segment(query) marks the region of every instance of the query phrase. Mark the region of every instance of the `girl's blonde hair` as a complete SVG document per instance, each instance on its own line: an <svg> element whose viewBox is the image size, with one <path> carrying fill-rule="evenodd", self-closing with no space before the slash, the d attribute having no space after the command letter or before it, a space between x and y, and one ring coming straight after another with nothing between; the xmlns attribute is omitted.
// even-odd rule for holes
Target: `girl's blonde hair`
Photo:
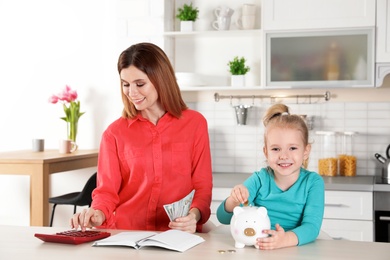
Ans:
<svg viewBox="0 0 390 260"><path fill-rule="evenodd" d="M295 129L301 132L303 142L306 147L309 143L309 133L308 128L303 118L296 114L290 114L289 107L283 104L279 103L280 104L275 104L270 107L266 112L263 118L263 123L265 127L264 136L264 145L267 146L266 135L267 137L267 131L273 127L287 128L291 129ZM308 158L304 163L305 169L307 166Z"/></svg>

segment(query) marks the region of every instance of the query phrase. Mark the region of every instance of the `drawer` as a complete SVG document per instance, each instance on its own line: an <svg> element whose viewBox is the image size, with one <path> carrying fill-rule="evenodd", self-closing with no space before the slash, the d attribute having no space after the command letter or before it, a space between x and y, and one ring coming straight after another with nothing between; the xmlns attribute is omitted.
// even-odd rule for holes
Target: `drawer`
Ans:
<svg viewBox="0 0 390 260"><path fill-rule="evenodd" d="M322 225L321 229L334 239L338 239L358 241L362 241L373 242L374 236L373 221L349 220L344 220L324 219Z"/></svg>
<svg viewBox="0 0 390 260"><path fill-rule="evenodd" d="M325 191L325 201L324 218L329 219L339 219L362 220L373 220L373 193L371 192L332 191L331 191Z"/></svg>

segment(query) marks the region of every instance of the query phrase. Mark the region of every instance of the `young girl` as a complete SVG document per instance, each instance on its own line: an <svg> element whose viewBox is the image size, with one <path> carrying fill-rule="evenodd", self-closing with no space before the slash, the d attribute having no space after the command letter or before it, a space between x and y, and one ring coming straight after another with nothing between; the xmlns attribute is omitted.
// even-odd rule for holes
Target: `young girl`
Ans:
<svg viewBox="0 0 390 260"><path fill-rule="evenodd" d="M311 147L308 141L308 129L301 116L289 114L289 107L282 104L275 104L269 108L264 117L263 122L265 127L264 136L264 146L263 150L269 166L256 172L241 184L233 188L230 195L219 207L217 211L217 218L223 224L229 224L235 207L246 203L253 206L262 206L267 208L271 223L271 230L263 230L269 237L256 239L260 249L273 249L306 244L315 240L319 233L322 223L324 208L324 183L322 177L316 173L306 170L303 166L308 159Z"/></svg>

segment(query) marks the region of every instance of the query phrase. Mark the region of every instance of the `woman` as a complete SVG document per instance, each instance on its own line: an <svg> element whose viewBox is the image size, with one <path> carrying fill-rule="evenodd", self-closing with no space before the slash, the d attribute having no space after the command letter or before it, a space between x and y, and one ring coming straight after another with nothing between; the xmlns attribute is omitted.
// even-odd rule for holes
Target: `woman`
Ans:
<svg viewBox="0 0 390 260"><path fill-rule="evenodd" d="M98 163L97 187L92 194L93 201L91 208L73 216L71 223L72 229L80 226L83 231L88 227L112 228L136 230L158 230L177 229L189 232L201 232L202 226L210 217L210 210L212 183L211 160L207 123L204 117L198 112L188 109L182 98L173 69L165 53L156 45L149 43L138 43L121 52L118 62L118 71L120 76L122 100L124 105L122 117L113 122L104 132L101 140ZM189 215L170 221L163 207L186 196L194 189L195 193Z"/></svg>

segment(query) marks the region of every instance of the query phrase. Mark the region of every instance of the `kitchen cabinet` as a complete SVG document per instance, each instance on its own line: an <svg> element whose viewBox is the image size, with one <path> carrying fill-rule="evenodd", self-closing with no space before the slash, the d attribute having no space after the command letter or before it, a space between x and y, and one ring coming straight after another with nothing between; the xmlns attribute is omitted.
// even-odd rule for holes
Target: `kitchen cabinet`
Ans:
<svg viewBox="0 0 390 260"><path fill-rule="evenodd" d="M377 21L377 36L376 49L377 47L376 56L376 62L390 62L390 0L377 0L377 17L376 15Z"/></svg>
<svg viewBox="0 0 390 260"><path fill-rule="evenodd" d="M325 193L325 204L323 224L321 229L335 239L343 239L359 241L373 241L373 236L374 232L373 225L373 192L343 191L326 191Z"/></svg>
<svg viewBox="0 0 390 260"><path fill-rule="evenodd" d="M242 2L235 0L219 2L200 0L193 1L193 5L199 9L199 18L195 23L195 32L180 32L180 23L175 17L177 8L183 4L185 0L171 0L166 2L165 20L163 37L164 41L164 49L168 55L177 73L186 74L190 73L195 80L190 80L185 83L178 82L182 91L239 90L250 90L319 87L374 87L376 82L375 63L375 40L376 8L375 1L357 0L346 0L342 1L334 0L317 0L313 1L303 0L284 1L280 0L253 0L247 2L258 5L255 29L251 30L240 30L236 24L241 12ZM274 82L270 79L274 69L269 58L270 44L268 36L281 31L288 32L308 31L320 33L331 30L342 30L349 35L351 29L371 30L366 39L359 42L368 45L365 49L359 50L355 56L347 58L351 65L348 72L342 75L348 78L332 80L327 79L323 80L303 79L297 83L290 81L278 81ZM247 64L252 69L245 75L246 87L237 89L230 86L230 74L226 63L235 56L241 56L247 58ZM230 30L224 31L217 31L211 25L216 18L214 14L214 9L221 5L225 5L235 10L231 20ZM307 60L307 55L300 60ZM354 74L359 74L357 80ZM348 46L345 50L351 50ZM283 48L287 51L291 48ZM302 46L307 46L303 42Z"/></svg>
<svg viewBox="0 0 390 260"><path fill-rule="evenodd" d="M212 194L211 211L210 221L211 221L214 225L219 226L222 224L217 220L216 213L216 212L219 206L230 194L232 188L213 188Z"/></svg>
<svg viewBox="0 0 390 260"><path fill-rule="evenodd" d="M376 85L380 87L383 83L383 80L386 75L390 73L390 12L390 0L377 0L376 23L376 32L377 36L376 45Z"/></svg>
<svg viewBox="0 0 390 260"><path fill-rule="evenodd" d="M316 30L305 30L295 31L287 30L283 31L265 32L265 64L263 73L265 81L263 84L268 88L281 87L371 87L375 86L375 36L374 27L361 29L352 28L346 29Z"/></svg>
<svg viewBox="0 0 390 260"><path fill-rule="evenodd" d="M375 26L375 1L359 0L345 0L341 1L337 0L291 0L287 1L283 0L262 0L263 18L262 24L264 30L280 30L303 29L317 29L340 28Z"/></svg>

